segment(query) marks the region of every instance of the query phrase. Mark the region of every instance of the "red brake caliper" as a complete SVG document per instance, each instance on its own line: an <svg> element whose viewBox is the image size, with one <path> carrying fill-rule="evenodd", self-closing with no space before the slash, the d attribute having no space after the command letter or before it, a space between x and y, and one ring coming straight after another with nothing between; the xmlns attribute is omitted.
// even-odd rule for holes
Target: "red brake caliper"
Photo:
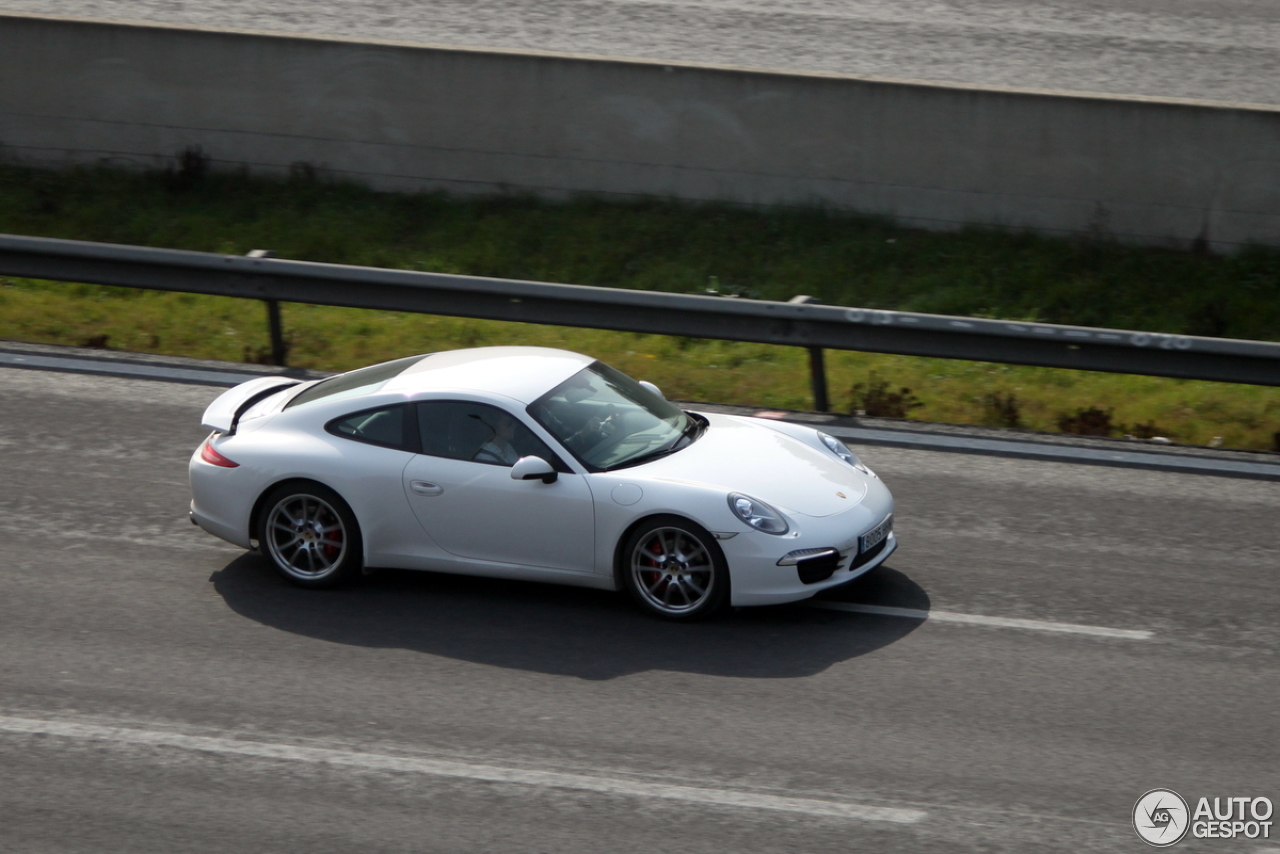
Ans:
<svg viewBox="0 0 1280 854"><path fill-rule="evenodd" d="M655 540L647 550L655 556L650 559L655 569L660 568L660 563L657 558L662 554L662 546ZM647 574L647 583L651 586L657 583L661 577L661 573L657 571Z"/></svg>
<svg viewBox="0 0 1280 854"><path fill-rule="evenodd" d="M333 559L340 552L343 534L342 530L340 529L333 532L331 536L325 538L335 540L337 544L325 543L322 548L326 558Z"/></svg>

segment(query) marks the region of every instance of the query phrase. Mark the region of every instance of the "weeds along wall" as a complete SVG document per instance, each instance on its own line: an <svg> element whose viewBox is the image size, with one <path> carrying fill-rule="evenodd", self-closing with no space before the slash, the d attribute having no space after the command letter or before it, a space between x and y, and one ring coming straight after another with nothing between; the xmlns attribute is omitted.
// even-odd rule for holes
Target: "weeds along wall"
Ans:
<svg viewBox="0 0 1280 854"><path fill-rule="evenodd" d="M1127 242L1234 249L1251 241L1280 246L1280 108L971 87L576 56L456 48L0 14L0 158L41 166L100 162L142 168L172 166L178 153L197 147L218 167L246 167L253 173L284 174L297 166L387 189L670 197L758 204L811 204L894 217L906 224L942 229L982 223L1062 234L1106 234Z"/></svg>

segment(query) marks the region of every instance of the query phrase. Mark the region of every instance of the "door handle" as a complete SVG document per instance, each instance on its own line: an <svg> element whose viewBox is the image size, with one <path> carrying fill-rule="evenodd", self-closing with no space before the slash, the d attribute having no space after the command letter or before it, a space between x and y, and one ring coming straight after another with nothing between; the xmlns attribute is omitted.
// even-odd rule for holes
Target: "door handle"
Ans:
<svg viewBox="0 0 1280 854"><path fill-rule="evenodd" d="M434 483L425 481L415 480L410 483L412 491L418 494L426 496L437 496L443 494L443 487Z"/></svg>

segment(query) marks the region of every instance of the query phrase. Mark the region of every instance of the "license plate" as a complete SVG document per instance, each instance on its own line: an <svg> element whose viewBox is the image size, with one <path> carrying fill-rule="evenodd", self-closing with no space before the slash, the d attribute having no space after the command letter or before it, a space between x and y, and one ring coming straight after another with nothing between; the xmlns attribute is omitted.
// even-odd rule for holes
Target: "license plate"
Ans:
<svg viewBox="0 0 1280 854"><path fill-rule="evenodd" d="M859 553L868 551L882 542L889 534L892 530L892 524L893 518L891 514L877 526L863 535L859 539Z"/></svg>

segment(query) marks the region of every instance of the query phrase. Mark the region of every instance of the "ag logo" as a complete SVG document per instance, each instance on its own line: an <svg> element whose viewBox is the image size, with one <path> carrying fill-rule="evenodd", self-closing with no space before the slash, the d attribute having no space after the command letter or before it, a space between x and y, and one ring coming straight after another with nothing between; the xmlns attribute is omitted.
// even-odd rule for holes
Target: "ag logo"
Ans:
<svg viewBox="0 0 1280 854"><path fill-rule="evenodd" d="M1156 847L1168 847L1178 842L1186 835L1190 822L1189 811L1185 800L1174 791L1166 789L1154 789L1144 794L1134 806L1132 820L1135 830L1144 841Z"/></svg>

